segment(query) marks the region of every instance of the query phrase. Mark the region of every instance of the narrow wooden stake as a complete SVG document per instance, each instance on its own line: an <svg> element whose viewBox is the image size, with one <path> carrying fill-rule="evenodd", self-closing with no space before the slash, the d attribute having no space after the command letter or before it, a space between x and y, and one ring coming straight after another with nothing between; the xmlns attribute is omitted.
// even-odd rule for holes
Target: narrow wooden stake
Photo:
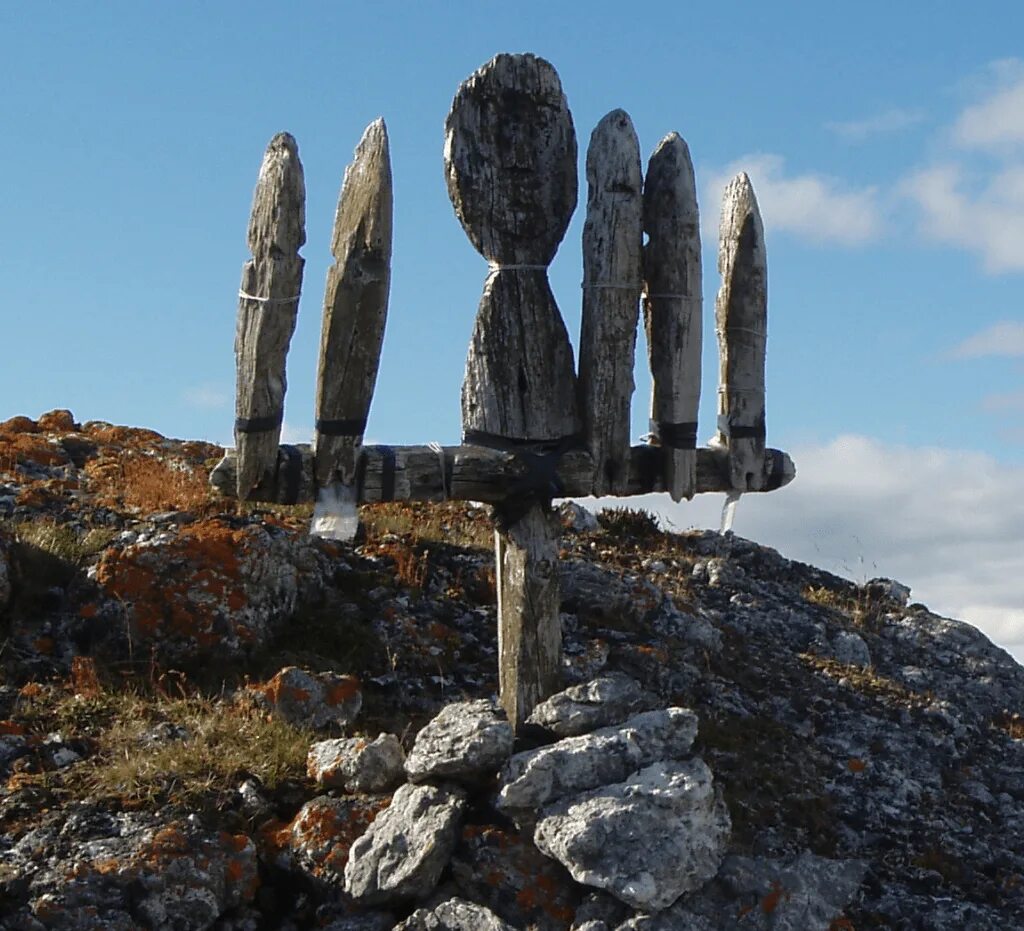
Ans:
<svg viewBox="0 0 1024 931"><path fill-rule="evenodd" d="M238 453L237 496L246 500L261 482L273 477L277 462L286 383L286 358L297 315L304 261L297 253L305 241L305 194L303 172L294 137L280 132L271 140L264 156L254 195L247 240L252 257L243 267L239 300L235 346L236 364L236 407L235 440Z"/></svg>
<svg viewBox="0 0 1024 931"><path fill-rule="evenodd" d="M561 633L558 623L542 623L549 619L558 620L560 601L558 581L559 530L555 516L539 505L534 505L504 532L495 532L498 613L499 679L502 702L509 720L517 726L523 723L535 706L560 689Z"/></svg>
<svg viewBox="0 0 1024 931"><path fill-rule="evenodd" d="M630 439L630 404L634 387L633 372L641 281L643 183L639 144L628 113L616 109L603 118L592 133L587 155L588 204L583 236L583 290L579 372L580 400L585 444L594 459L595 470L592 495L620 494L627 486Z"/></svg>
<svg viewBox="0 0 1024 931"><path fill-rule="evenodd" d="M368 125L344 176L336 214L331 250L335 260L327 273L317 383L315 440L316 482L322 488L336 481L352 484L377 376L388 307L392 238L392 182L387 131L382 118Z"/></svg>
<svg viewBox="0 0 1024 931"><path fill-rule="evenodd" d="M557 689L561 640L556 577L551 554L557 551L557 530L546 513L555 489L551 459L529 455L544 450L556 456L579 441L575 369L569 337L548 284L546 271L564 235L576 203L576 141L571 117L556 71L548 62L534 56L500 54L460 85L446 121L445 165L449 194L457 215L473 245L491 264L472 335L462 394L463 433L465 442L516 450L534 464L536 473L514 499L501 505L496 565L501 595L499 622L501 699L513 727L519 728L536 703Z"/></svg>
<svg viewBox="0 0 1024 931"><path fill-rule="evenodd" d="M692 498L696 491L696 448L701 376L702 318L702 286L700 228L694 173L688 147L680 136L673 132L664 137L649 161L644 188L644 227L649 239L644 251L645 299L645 325L653 384L651 404L651 432L663 450L664 485L674 501Z"/></svg>
<svg viewBox="0 0 1024 931"><path fill-rule="evenodd" d="M747 174L741 173L728 184L724 194L720 232L718 267L722 280L716 303L716 329L719 343L718 440L728 448L730 477L734 490L742 492L763 490L763 465L765 453L765 360L767 321L767 266L762 222L753 188Z"/></svg>

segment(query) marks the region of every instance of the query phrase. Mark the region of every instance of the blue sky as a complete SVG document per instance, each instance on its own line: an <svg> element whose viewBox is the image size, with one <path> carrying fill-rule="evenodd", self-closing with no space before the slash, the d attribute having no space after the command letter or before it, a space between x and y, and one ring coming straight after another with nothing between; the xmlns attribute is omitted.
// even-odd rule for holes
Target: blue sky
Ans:
<svg viewBox="0 0 1024 931"><path fill-rule="evenodd" d="M366 124L380 115L389 123L395 190L395 232L391 310L368 438L388 443L457 442L462 365L486 269L453 216L442 173L443 121L458 83L498 51L532 51L553 61L563 81L583 156L591 130L606 112L620 106L632 114L645 160L665 132L680 131L695 159L705 231L706 346L702 437L713 425L715 252L720 190L732 172L748 170L760 199L769 256L768 432L770 444L792 451L801 472L792 488L739 507L736 530L838 572L900 575L924 601L982 624L1004 643L1024 642L1024 355L1024 5L1017 2L858 4L856 8L810 3L472 3L66 3L0 4L0 118L7 142L0 152L0 245L5 273L0 418L69 406L79 418L145 425L171 436L231 440L234 314L251 195L263 149L275 131L289 130L298 140L308 186L305 288L289 360L286 420L290 440L308 439L330 230L343 171ZM574 340L579 328L581 206L551 269L552 285ZM710 523L720 501L665 512L676 525ZM649 385L639 356L633 433L644 433ZM944 570L939 542L958 558Z"/></svg>

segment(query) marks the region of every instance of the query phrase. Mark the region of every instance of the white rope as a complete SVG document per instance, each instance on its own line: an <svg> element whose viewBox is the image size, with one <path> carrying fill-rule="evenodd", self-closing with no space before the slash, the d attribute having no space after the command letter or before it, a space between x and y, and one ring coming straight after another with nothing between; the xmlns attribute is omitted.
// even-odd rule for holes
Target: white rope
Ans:
<svg viewBox="0 0 1024 931"><path fill-rule="evenodd" d="M446 466L445 457L443 448L438 442L430 442L427 447L437 455L440 470L443 500L445 501L449 500L448 488L447 487Z"/></svg>
<svg viewBox="0 0 1024 931"><path fill-rule="evenodd" d="M288 298L279 298L261 297L250 294L240 289L237 295L241 298L264 304L279 304L290 303L299 300L300 295L296 295Z"/></svg>
<svg viewBox="0 0 1024 931"><path fill-rule="evenodd" d="M630 283L591 283L584 281L580 284L584 290L601 289L622 290L635 291L639 292L642 288L642 283L628 284Z"/></svg>
<svg viewBox="0 0 1024 931"><path fill-rule="evenodd" d="M547 271L549 266L538 264L503 264L491 261L489 263L489 270L488 277L502 271L533 270L534 271Z"/></svg>

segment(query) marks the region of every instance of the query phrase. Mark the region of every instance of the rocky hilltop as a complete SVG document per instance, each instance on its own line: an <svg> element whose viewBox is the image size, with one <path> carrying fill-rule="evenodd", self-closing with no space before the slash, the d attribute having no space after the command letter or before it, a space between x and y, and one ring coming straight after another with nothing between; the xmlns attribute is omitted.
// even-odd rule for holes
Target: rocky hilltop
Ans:
<svg viewBox="0 0 1024 931"><path fill-rule="evenodd" d="M890 579L857 585L732 535L663 533L645 513L623 509L592 516L567 505L561 559L565 691L541 706L515 737L497 707L494 568L488 512L463 504L364 508L362 539L351 545L309 538L309 509L240 505L214 498L205 480L221 449L55 412L0 423L0 927L6 929L502 929L935 929L1002 929L1024 925L1024 670L972 626L934 615Z"/></svg>

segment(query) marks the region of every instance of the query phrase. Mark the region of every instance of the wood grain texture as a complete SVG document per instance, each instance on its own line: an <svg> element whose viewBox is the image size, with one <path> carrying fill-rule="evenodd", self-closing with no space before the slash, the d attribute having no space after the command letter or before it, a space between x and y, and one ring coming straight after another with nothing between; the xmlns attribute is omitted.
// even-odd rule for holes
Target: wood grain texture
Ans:
<svg viewBox="0 0 1024 931"><path fill-rule="evenodd" d="M500 503L521 488L530 475L526 462L517 454L488 447L467 445L443 447L440 456L428 446L371 446L360 447L357 489L359 502L372 503L388 500L441 501L447 499ZM313 454L309 444L282 448L270 480L258 489L254 500L290 504L314 501ZM626 484L622 495L638 495L664 491L660 450L647 444L630 447ZM555 475L566 497L583 497L589 495L595 465L586 450L572 450L562 455ZM725 449L697 449L696 493L725 493L732 488L727 455ZM762 463L762 491L770 491L788 484L796 474L791 458L784 452L768 449ZM210 475L211 486L226 497L235 497L236 450L229 450ZM301 457L302 474L297 480L290 470L295 454L296 449ZM291 489L297 489L297 497L290 497Z"/></svg>
<svg viewBox="0 0 1024 931"><path fill-rule="evenodd" d="M644 317L653 384L651 403L651 433L659 437L662 451L665 486L674 501L691 498L696 492L696 435L701 385L702 311L702 287L700 225L693 166L686 142L674 131L662 139L649 161L644 186L644 229L649 239L644 249L645 302Z"/></svg>
<svg viewBox="0 0 1024 931"><path fill-rule="evenodd" d="M622 493L627 484L630 440L630 405L635 385L633 376L640 293L642 288L643 180L638 138L628 113L616 109L605 116L593 131L588 149L586 168L588 187L587 216L583 233L583 289L579 373L579 394L585 444L593 459L595 467L592 494Z"/></svg>
<svg viewBox="0 0 1024 931"><path fill-rule="evenodd" d="M335 219L331 250L335 260L327 273L317 382L315 452L317 484L323 486L337 480L349 485L354 478L356 461L376 382L388 308L392 238L393 191L388 138L385 122L380 118L367 127L344 176Z"/></svg>
<svg viewBox="0 0 1024 931"><path fill-rule="evenodd" d="M282 132L272 139L264 156L254 195L247 240L252 257L243 267L241 286L239 303L235 344L236 366L236 446L238 450L237 495L244 500L276 467L286 384L286 358L297 315L304 261L297 253L305 241L305 193L303 172L294 137ZM251 429L264 423L265 429Z"/></svg>
<svg viewBox="0 0 1024 931"><path fill-rule="evenodd" d="M728 448L730 477L734 489L741 492L763 490L764 476L759 466L765 456L765 362L767 323L767 265L762 221L753 188L747 175L742 172L727 185L724 196L721 219L718 264L721 282L716 302L716 329L719 346L718 441Z"/></svg>
<svg viewBox="0 0 1024 931"><path fill-rule="evenodd" d="M456 213L473 245L494 267L486 281L470 345L462 394L463 431L482 431L509 439L557 440L579 432L574 359L568 335L548 285L545 271L560 243L576 203L576 142L571 118L555 68L537 56L501 54L490 61L459 86L446 122L445 167L449 194Z"/></svg>
<svg viewBox="0 0 1024 931"><path fill-rule="evenodd" d="M499 676L501 702L514 729L519 729L536 705L561 689L561 634L559 608L558 566L560 530L556 516L543 506L535 504L504 533L496 533Z"/></svg>

